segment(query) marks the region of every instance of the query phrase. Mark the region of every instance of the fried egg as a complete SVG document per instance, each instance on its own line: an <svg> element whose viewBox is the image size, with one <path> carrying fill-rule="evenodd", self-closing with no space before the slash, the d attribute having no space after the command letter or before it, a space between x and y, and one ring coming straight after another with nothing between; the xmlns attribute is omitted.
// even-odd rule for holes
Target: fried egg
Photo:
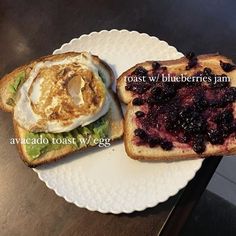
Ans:
<svg viewBox="0 0 236 236"><path fill-rule="evenodd" d="M85 53L74 56L68 56L63 59L52 61L46 61L37 63L32 69L28 78L21 87L18 92L16 103L14 110L14 118L20 126L29 131L34 132L49 132L56 133L67 132L79 126L85 126L95 121L108 112L110 105L110 99L106 87L98 73L98 68L94 65L90 54Z"/></svg>

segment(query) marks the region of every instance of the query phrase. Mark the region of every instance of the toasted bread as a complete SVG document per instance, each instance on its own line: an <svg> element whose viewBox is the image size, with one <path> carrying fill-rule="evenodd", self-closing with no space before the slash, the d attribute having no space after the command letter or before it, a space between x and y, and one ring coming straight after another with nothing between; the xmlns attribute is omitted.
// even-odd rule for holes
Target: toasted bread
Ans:
<svg viewBox="0 0 236 236"><path fill-rule="evenodd" d="M26 150L26 146L23 144L18 143L17 145L19 150L21 159L25 162L24 163L30 167L35 167L44 164L52 162L60 159L66 156L71 153L80 151L80 150L88 148L94 146L90 144L89 144L85 146L77 147L76 147L72 145L66 145L59 149L50 151L43 154L38 158L37 159L33 159L28 155ZM112 101L111 99L111 104L110 109L107 115L106 114L108 121L109 119L109 132L107 138L111 141L113 141L120 138L123 134L123 118L120 109L119 101L117 99L114 94L110 94ZM16 136L16 138L22 138L26 136L27 131L22 128L13 120L14 129Z"/></svg>
<svg viewBox="0 0 236 236"><path fill-rule="evenodd" d="M227 73L226 74L219 65L219 61L221 60L227 63L233 63L232 60L224 56L217 54L205 54L207 55L202 55L198 56L198 60L201 67L199 68L206 67L210 67L214 70L218 71L220 73L224 73L231 77L232 76L231 86L236 86L236 77L235 79L236 72L235 70L231 72ZM152 69L152 63L155 61L145 61L147 62L139 63L137 64L121 74L117 80L117 94L119 98L123 103L127 104L133 99L133 95L131 91L127 91L125 88L126 84L126 76L130 75L130 73L134 71L137 67L141 66L148 70ZM169 71L174 73L174 72L178 73L178 71L185 71L185 68L188 63L188 59L186 57L182 57L182 58L174 60L162 61L157 61L163 66L167 66ZM193 72L196 68L192 68L189 72Z"/></svg>
<svg viewBox="0 0 236 236"><path fill-rule="evenodd" d="M217 155L226 155L224 154L230 155L236 153L236 142L234 138L227 140L227 148L222 147L222 145L214 145L207 143L206 151L203 154L199 155L194 152L192 148L186 145L182 145L182 147L175 147L180 143L173 143L174 147L172 150L167 151L163 150L160 146L153 148L146 146L141 145L139 146L133 144L134 130L138 128L134 121L135 112L139 110L138 108L128 103L127 112L125 116L124 129L124 135L125 149L129 157L133 159L140 160L157 161L168 161L186 159L193 159Z"/></svg>
<svg viewBox="0 0 236 236"><path fill-rule="evenodd" d="M155 161L176 160L197 158L217 155L232 154L236 154L236 141L234 137L230 137L225 141L224 145L214 145L209 142L206 143L206 148L204 152L200 154L198 154L187 144L174 141L172 149L167 151L162 149L158 144L156 147L150 147L147 145L137 145L135 142L134 130L139 128L135 120L135 112L139 111L141 107L132 105L132 101L137 95L132 92L125 89L126 83L126 77L130 75L136 68L141 66L147 70L151 70L153 61L148 61L136 65L123 73L118 79L117 86L117 93L120 99L123 103L127 104L124 125L124 136L125 148L128 156L134 159L141 160ZM232 60L221 55L217 54L211 54L205 55L198 56L198 66L186 71L186 67L188 64L188 59L185 57L175 60L157 62L162 66L166 66L169 73L193 73L204 69L202 68L209 67L217 74L226 74L231 80L231 87L236 86L236 71L235 69L229 72L225 72L220 65L220 61L227 63L233 64ZM234 116L236 118L236 104L233 102Z"/></svg>
<svg viewBox="0 0 236 236"><path fill-rule="evenodd" d="M113 140L121 138L123 134L123 118L120 106L119 101L114 93L111 88L112 84L114 81L114 76L112 71L108 65L103 61L99 59L99 57L92 55L92 59L97 68L99 73L102 78L104 83L106 86L111 98L110 108L108 112L105 116L109 123L109 128L107 138L113 141ZM7 112L14 112L14 104L7 104L8 99L12 96L8 89L9 85L13 82L18 74L22 72L26 74L26 79L30 72L33 67L39 62L51 61L55 61L66 58L68 56L76 56L82 53L70 52L62 54L50 55L33 61L26 65L20 67L16 69L12 72L4 76L0 81L0 109L1 109ZM20 142L18 142L17 146L19 150L21 157L25 164L31 167L36 167L36 166L54 161L66 156L71 153L83 149L96 145L91 143L84 145L80 146L70 145L64 145L59 148L55 150L51 150L44 153L37 158L33 159L29 156L26 150L26 145ZM18 125L18 124L14 119L13 121L15 133L16 138L20 139L24 139L26 134L28 131Z"/></svg>
<svg viewBox="0 0 236 236"><path fill-rule="evenodd" d="M45 56L35 60L25 65L19 67L14 70L0 79L0 109L7 112L12 112L14 106L7 104L7 100L11 95L8 88L9 84L11 84L19 73L24 72L26 73L26 77L30 72L31 70L37 63L47 61L47 60L54 61L60 60L68 56L76 56L81 54L82 52L81 53L73 52L67 52L67 53L51 55ZM113 73L111 69L106 62L102 61L98 56L92 55L92 59L94 64L98 67L99 72L101 75L105 80L106 87L110 89L114 79L114 77Z"/></svg>

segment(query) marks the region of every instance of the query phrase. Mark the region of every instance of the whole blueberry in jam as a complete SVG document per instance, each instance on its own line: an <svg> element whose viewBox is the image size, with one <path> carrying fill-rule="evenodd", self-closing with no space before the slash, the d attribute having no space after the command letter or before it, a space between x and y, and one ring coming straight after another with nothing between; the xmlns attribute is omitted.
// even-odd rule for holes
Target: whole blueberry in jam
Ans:
<svg viewBox="0 0 236 236"><path fill-rule="evenodd" d="M217 124L228 124L233 122L234 118L232 111L227 110L223 112L218 114L219 115L216 115L215 119L214 119Z"/></svg>
<svg viewBox="0 0 236 236"><path fill-rule="evenodd" d="M148 71L144 68L144 67L140 66L136 68L133 73L138 76L146 76Z"/></svg>
<svg viewBox="0 0 236 236"><path fill-rule="evenodd" d="M189 52L185 55L188 60L190 60L194 58L195 57L195 53L193 52Z"/></svg>
<svg viewBox="0 0 236 236"><path fill-rule="evenodd" d="M186 70L189 70L194 67L198 64L198 62L197 58L194 58L189 61L187 67L186 65Z"/></svg>
<svg viewBox="0 0 236 236"><path fill-rule="evenodd" d="M204 152L206 148L206 146L204 142L199 142L197 141L193 143L193 147L192 147L194 151L198 154L200 154Z"/></svg>
<svg viewBox="0 0 236 236"><path fill-rule="evenodd" d="M137 136L142 139L145 139L147 137L147 133L142 129L140 128L138 128L134 130L135 137L136 136Z"/></svg>
<svg viewBox="0 0 236 236"><path fill-rule="evenodd" d="M133 105L138 106L143 105L144 104L144 100L142 98L136 97L138 98L134 98L132 102Z"/></svg>
<svg viewBox="0 0 236 236"><path fill-rule="evenodd" d="M160 145L162 149L167 151L172 149L173 147L173 143L165 139L163 139L160 144Z"/></svg>
<svg viewBox="0 0 236 236"><path fill-rule="evenodd" d="M236 65L233 65L229 63L225 63L222 61L220 61L220 65L222 69L226 72L230 72L235 69L236 69Z"/></svg>
<svg viewBox="0 0 236 236"><path fill-rule="evenodd" d="M224 140L223 135L221 131L216 129L210 129L208 132L208 139L211 144L223 144L224 142Z"/></svg>
<svg viewBox="0 0 236 236"><path fill-rule="evenodd" d="M210 68L206 67L205 67L203 71L203 74L207 76L210 75L211 75L212 71Z"/></svg>
<svg viewBox="0 0 236 236"><path fill-rule="evenodd" d="M156 137L149 137L148 140L149 147L152 147L150 148L155 147L160 144L160 138Z"/></svg>
<svg viewBox="0 0 236 236"><path fill-rule="evenodd" d="M194 97L193 102L194 107L197 111L201 111L200 112L205 110L205 108L206 110L209 104L208 101L205 97L204 94L200 93L201 94L198 94Z"/></svg>
<svg viewBox="0 0 236 236"><path fill-rule="evenodd" d="M135 112L136 117L140 118L145 116L145 113L141 111L136 111L138 112Z"/></svg>
<svg viewBox="0 0 236 236"><path fill-rule="evenodd" d="M153 63L152 61L152 66L153 70L156 70L160 68L160 64L156 61L154 61Z"/></svg>

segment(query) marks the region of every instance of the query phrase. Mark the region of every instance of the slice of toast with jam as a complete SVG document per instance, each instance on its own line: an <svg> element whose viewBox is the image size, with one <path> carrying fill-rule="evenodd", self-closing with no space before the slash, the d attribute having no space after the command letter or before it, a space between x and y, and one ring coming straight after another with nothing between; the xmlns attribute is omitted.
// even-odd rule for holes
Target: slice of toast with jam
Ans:
<svg viewBox="0 0 236 236"><path fill-rule="evenodd" d="M147 160L178 160L182 159L195 158L236 153L236 67L230 59L218 54L212 54L196 56L191 52L184 57L176 60L164 61L149 61L138 64L126 71L118 78L117 87L117 92L120 99L123 103L127 104L127 109L125 117L125 129L124 133L125 147L127 153L132 159Z"/></svg>

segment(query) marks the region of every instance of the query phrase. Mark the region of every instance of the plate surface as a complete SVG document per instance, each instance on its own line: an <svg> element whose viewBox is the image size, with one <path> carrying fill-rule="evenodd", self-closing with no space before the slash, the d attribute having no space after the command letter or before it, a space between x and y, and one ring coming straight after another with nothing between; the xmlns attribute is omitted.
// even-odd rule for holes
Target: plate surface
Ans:
<svg viewBox="0 0 236 236"><path fill-rule="evenodd" d="M104 213L130 213L134 211L140 211L164 201L184 187L190 179L192 179L202 163L202 159L173 162L156 162L152 163L136 161L127 157L122 141L114 143L108 148L96 148L73 154L66 158L48 166L39 167L34 169L38 174L39 178L46 183L49 188L54 190L56 194L62 197L67 201L75 204L80 207L84 207L90 210L97 211ZM161 60L176 59L182 56L174 47L170 46L165 42L145 34L141 34L135 31L130 32L126 30L112 30L106 31L94 32L88 35L83 35L79 38L73 39L69 43L63 44L61 48L54 51L54 53L60 53L70 51L88 51L106 61L112 68L117 76L130 67L140 62L147 60Z"/></svg>

